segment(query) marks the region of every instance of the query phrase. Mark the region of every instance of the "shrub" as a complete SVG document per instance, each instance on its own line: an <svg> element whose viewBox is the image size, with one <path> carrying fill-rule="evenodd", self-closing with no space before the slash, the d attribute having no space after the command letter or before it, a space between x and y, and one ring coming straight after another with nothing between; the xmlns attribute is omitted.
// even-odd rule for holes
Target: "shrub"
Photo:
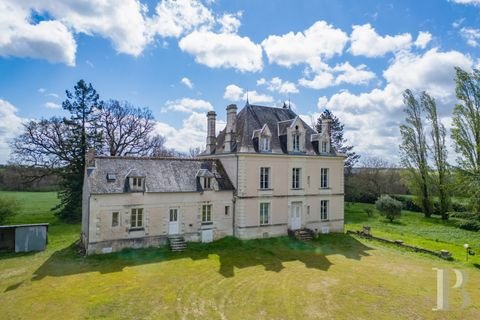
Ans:
<svg viewBox="0 0 480 320"><path fill-rule="evenodd" d="M464 220L458 223L458 227L466 230L475 231L479 231L480 229L480 222L475 220Z"/></svg>
<svg viewBox="0 0 480 320"><path fill-rule="evenodd" d="M455 212L465 212L467 211L467 207L466 206L462 204L457 202L453 202L452 205L452 210Z"/></svg>
<svg viewBox="0 0 480 320"><path fill-rule="evenodd" d="M405 210L417 212L422 212L422 211L421 207L416 204L413 200L413 198L409 197L394 195L392 198L401 202L402 204L403 209Z"/></svg>
<svg viewBox="0 0 480 320"><path fill-rule="evenodd" d="M18 203L14 198L10 197L0 196L0 225L3 224L16 214L19 209L19 207Z"/></svg>
<svg viewBox="0 0 480 320"><path fill-rule="evenodd" d="M367 215L368 217L372 217L373 213L373 210L370 208L365 208L364 211Z"/></svg>
<svg viewBox="0 0 480 320"><path fill-rule="evenodd" d="M450 217L455 218L467 220L475 220L479 218L479 215L471 212L450 212L449 215Z"/></svg>
<svg viewBox="0 0 480 320"><path fill-rule="evenodd" d="M375 203L376 208L380 213L380 214L384 216L392 222L395 218L398 218L401 214L402 207L402 203L400 201L396 200L391 197L387 195L382 195Z"/></svg>

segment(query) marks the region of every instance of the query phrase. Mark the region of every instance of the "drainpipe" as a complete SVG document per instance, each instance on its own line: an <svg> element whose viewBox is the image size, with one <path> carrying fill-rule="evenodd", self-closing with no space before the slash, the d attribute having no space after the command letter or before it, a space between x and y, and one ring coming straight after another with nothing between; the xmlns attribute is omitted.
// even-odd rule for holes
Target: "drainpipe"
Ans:
<svg viewBox="0 0 480 320"><path fill-rule="evenodd" d="M232 218L233 233L233 237L236 237L236 202L238 191L238 183L239 161L239 157L237 153L236 154L236 186L234 192L233 203Z"/></svg>

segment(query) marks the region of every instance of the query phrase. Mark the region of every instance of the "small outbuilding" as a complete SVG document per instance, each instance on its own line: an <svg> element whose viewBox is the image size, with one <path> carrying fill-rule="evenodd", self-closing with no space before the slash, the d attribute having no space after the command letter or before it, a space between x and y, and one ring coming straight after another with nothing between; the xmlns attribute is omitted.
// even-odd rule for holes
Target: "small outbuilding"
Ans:
<svg viewBox="0 0 480 320"><path fill-rule="evenodd" d="M0 226L0 251L17 252L44 251L48 242L48 223L44 223L42 224L30 224L16 225Z"/></svg>

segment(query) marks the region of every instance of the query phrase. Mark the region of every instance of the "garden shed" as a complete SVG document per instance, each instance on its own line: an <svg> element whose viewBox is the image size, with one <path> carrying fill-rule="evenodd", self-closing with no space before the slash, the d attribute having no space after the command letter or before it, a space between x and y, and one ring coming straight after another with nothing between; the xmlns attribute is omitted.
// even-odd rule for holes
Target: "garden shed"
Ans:
<svg viewBox="0 0 480 320"><path fill-rule="evenodd" d="M32 224L16 225L0 226L0 251L19 252L42 251L45 249L48 241L48 223L41 224Z"/></svg>

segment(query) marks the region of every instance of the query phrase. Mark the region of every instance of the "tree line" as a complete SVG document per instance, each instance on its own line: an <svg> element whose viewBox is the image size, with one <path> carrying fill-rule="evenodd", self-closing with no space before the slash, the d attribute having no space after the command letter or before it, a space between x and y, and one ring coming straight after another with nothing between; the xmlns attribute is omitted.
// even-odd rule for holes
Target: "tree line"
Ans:
<svg viewBox="0 0 480 320"><path fill-rule="evenodd" d="M425 91L416 96L409 88L403 94L405 109L405 123L400 128L402 141L400 147L402 164L407 169L408 185L414 194L418 204L426 217L430 217L434 212L434 197L438 197L438 210L443 220L448 219L452 204L452 195L456 193L468 198L470 211L478 217L480 210L480 71L475 69L471 73L455 67L455 90L458 101L453 110L451 136L457 157L455 163L449 163L448 152L446 144L447 130L439 118L435 99Z"/></svg>

